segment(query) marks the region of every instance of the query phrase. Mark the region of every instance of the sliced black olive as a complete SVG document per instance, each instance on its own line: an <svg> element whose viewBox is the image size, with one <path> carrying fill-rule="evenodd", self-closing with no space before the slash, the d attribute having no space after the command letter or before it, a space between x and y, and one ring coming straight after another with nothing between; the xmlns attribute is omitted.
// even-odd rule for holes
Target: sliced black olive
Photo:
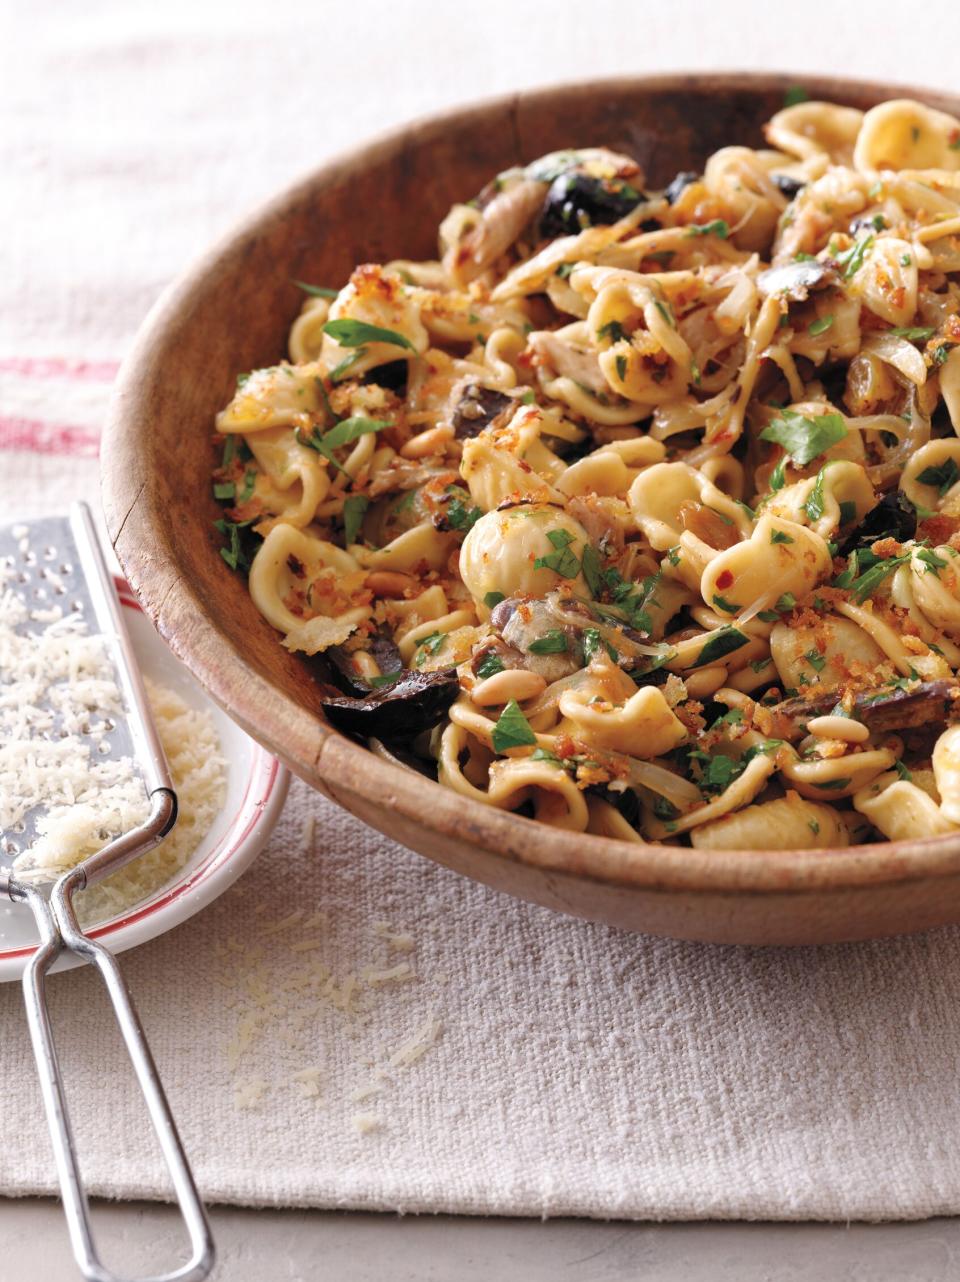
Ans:
<svg viewBox="0 0 960 1282"><path fill-rule="evenodd" d="M806 185L805 181L783 174L772 174L771 178L774 184L788 200L793 200Z"/></svg>
<svg viewBox="0 0 960 1282"><path fill-rule="evenodd" d="M627 214L648 197L620 178L598 178L574 172L562 174L552 182L546 196L540 219L540 234L544 238L575 234L590 226L612 224Z"/></svg>
<svg viewBox="0 0 960 1282"><path fill-rule="evenodd" d="M868 548L876 541L890 537L901 543L915 538L917 529L917 515L915 507L900 490L886 493L848 535L839 548L839 555L847 556L853 551L860 548Z"/></svg>
<svg viewBox="0 0 960 1282"><path fill-rule="evenodd" d="M869 727L872 732L885 733L920 727L942 726L960 716L960 682L954 679L940 679L921 683L905 690L893 688L888 691L865 691L855 697L853 715ZM828 714L838 701L835 690L811 699L796 698L772 706L770 710L788 717L803 726L814 717Z"/></svg>
<svg viewBox="0 0 960 1282"><path fill-rule="evenodd" d="M385 739L409 740L439 723L457 697L460 689L456 669L449 668L427 672L408 671L392 684L382 686L356 697L341 695L330 687L322 688L320 701L333 725L346 732Z"/></svg>
<svg viewBox="0 0 960 1282"><path fill-rule="evenodd" d="M674 204L686 188L699 180L701 176L691 171L681 171L674 178L664 191L664 197L670 205Z"/></svg>
<svg viewBox="0 0 960 1282"><path fill-rule="evenodd" d="M400 396L405 396L410 363L404 359L377 366L366 374L362 381L366 383L373 384L390 389Z"/></svg>
<svg viewBox="0 0 960 1282"><path fill-rule="evenodd" d="M760 291L767 296L783 295L792 301L805 301L811 292L817 292L840 284L836 269L830 264L814 259L808 261L792 262L768 269L757 276L757 283Z"/></svg>
<svg viewBox="0 0 960 1282"><path fill-rule="evenodd" d="M472 438L478 435L501 413L510 406L516 404L515 399L493 389L488 388L474 382L466 387L451 416L456 438L460 440Z"/></svg>
<svg viewBox="0 0 960 1282"><path fill-rule="evenodd" d="M354 653L343 646L331 646L318 659L318 664L324 672L325 678L335 684L347 695L366 695L370 688L369 682L360 675L354 664ZM401 655L392 637L383 629L378 629L372 636L368 648L384 676L400 672L404 668Z"/></svg>

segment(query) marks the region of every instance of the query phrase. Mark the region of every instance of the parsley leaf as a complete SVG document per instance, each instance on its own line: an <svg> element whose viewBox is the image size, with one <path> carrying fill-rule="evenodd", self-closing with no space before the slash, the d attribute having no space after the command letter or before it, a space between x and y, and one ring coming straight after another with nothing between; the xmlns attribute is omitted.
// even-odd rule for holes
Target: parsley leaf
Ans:
<svg viewBox="0 0 960 1282"><path fill-rule="evenodd" d="M698 668L712 664L721 658L748 643L749 638L734 627L727 625L719 630L706 641L695 663L691 664L691 668Z"/></svg>
<svg viewBox="0 0 960 1282"><path fill-rule="evenodd" d="M592 594L596 596L601 588L601 560L598 551L591 544L586 544L583 550L581 566L584 578Z"/></svg>
<svg viewBox="0 0 960 1282"><path fill-rule="evenodd" d="M214 496L217 500L222 501L230 500L234 499L236 494L235 483L231 481L226 482L215 483L213 488Z"/></svg>
<svg viewBox="0 0 960 1282"><path fill-rule="evenodd" d="M960 478L960 470L953 458L947 458L942 464L926 468L916 476L916 480L922 484L936 486L941 497L945 495Z"/></svg>
<svg viewBox="0 0 960 1282"><path fill-rule="evenodd" d="M939 578L939 570L948 566L948 561L937 554L930 548L923 548L917 551L917 559L925 563L926 567L925 573L932 573Z"/></svg>
<svg viewBox="0 0 960 1282"><path fill-rule="evenodd" d="M475 506L468 506L470 496L463 490L456 486L448 486L446 492L452 496L452 500L446 510L446 520L452 528L466 533L470 531L483 514L482 508Z"/></svg>
<svg viewBox="0 0 960 1282"><path fill-rule="evenodd" d="M536 761L545 761L558 767L563 768L564 764L560 758L547 749L538 746L531 755L530 759Z"/></svg>
<svg viewBox="0 0 960 1282"><path fill-rule="evenodd" d="M827 662L826 658L815 649L811 649L804 656L809 664L818 672L822 671Z"/></svg>
<svg viewBox="0 0 960 1282"><path fill-rule="evenodd" d="M382 342L410 350L415 351L414 345L406 336L396 331L351 318L342 318L326 322L323 327L323 332L335 339L343 347L358 348L370 342Z"/></svg>
<svg viewBox="0 0 960 1282"><path fill-rule="evenodd" d="M728 601L720 595L713 595L712 600L713 604L720 610L730 614L735 614L739 612L742 607L737 603L732 603Z"/></svg>
<svg viewBox="0 0 960 1282"><path fill-rule="evenodd" d="M530 653L538 654L563 653L568 650L567 637L561 629L553 629L531 642L527 648Z"/></svg>
<svg viewBox="0 0 960 1282"><path fill-rule="evenodd" d="M769 482L771 491L775 493L783 488L785 483L785 470L786 456L782 456L770 475Z"/></svg>
<svg viewBox="0 0 960 1282"><path fill-rule="evenodd" d="M799 466L805 466L816 457L845 437L847 432L842 416L836 413L811 417L807 417L795 411L786 409L760 433L761 439L779 444Z"/></svg>
<svg viewBox="0 0 960 1282"><path fill-rule="evenodd" d="M618 659L618 652L610 643L605 641L600 632L594 628L585 628L583 634L583 649L585 663L589 663L603 648L614 662Z"/></svg>
<svg viewBox="0 0 960 1282"><path fill-rule="evenodd" d="M817 336L825 332L830 329L834 321L834 316L830 314L818 318L808 326L808 333L812 336Z"/></svg>
<svg viewBox="0 0 960 1282"><path fill-rule="evenodd" d="M500 656L493 650L488 650L484 655L476 670L476 675L482 679L486 679L499 673L505 670L505 666Z"/></svg>
<svg viewBox="0 0 960 1282"><path fill-rule="evenodd" d="M790 544L795 541L793 537L780 530L772 530L770 538L770 544Z"/></svg>
<svg viewBox="0 0 960 1282"><path fill-rule="evenodd" d="M886 332L891 336L902 337L910 341L927 341L935 332L935 327L897 327Z"/></svg>
<svg viewBox="0 0 960 1282"><path fill-rule="evenodd" d="M328 287L317 286L298 280L292 280L292 283L305 293L311 296L329 299L335 299L338 295L340 290Z"/></svg>
<svg viewBox="0 0 960 1282"><path fill-rule="evenodd" d="M617 377L623 382L625 378L627 370L627 359L625 355L621 354L617 354L614 361Z"/></svg>
<svg viewBox="0 0 960 1282"><path fill-rule="evenodd" d="M844 279L849 280L862 266L866 255L876 239L875 234L870 233L856 242L852 247L835 256L837 264L843 268L842 274Z"/></svg>
<svg viewBox="0 0 960 1282"><path fill-rule="evenodd" d="M446 642L448 634L441 632L434 632L422 638L417 642L418 650L415 662L417 667L422 666L428 656L436 655Z"/></svg>
<svg viewBox="0 0 960 1282"><path fill-rule="evenodd" d="M236 523L223 519L218 519L213 524L218 531L229 538L229 547L220 548L220 554L231 569L249 569L250 561L242 546L240 531L253 524L252 520Z"/></svg>
<svg viewBox="0 0 960 1282"><path fill-rule="evenodd" d="M824 503L823 486L826 467L822 467L819 471L813 488L804 504L804 509L811 522L817 521L822 517L824 510Z"/></svg>
<svg viewBox="0 0 960 1282"><path fill-rule="evenodd" d="M706 757L706 764L702 766L702 771L697 784L704 794L720 794L741 775L745 767L744 762L720 753L709 757L705 754L697 752L690 755L700 762Z"/></svg>
<svg viewBox="0 0 960 1282"><path fill-rule="evenodd" d="M689 237L698 237L708 235L715 235L719 238L726 239L729 235L729 225L725 219L716 219L704 224L691 224L687 226L685 235Z"/></svg>
<svg viewBox="0 0 960 1282"><path fill-rule="evenodd" d="M369 504L369 499L363 495L354 495L344 500L343 508L344 528L344 540L345 544L355 543L361 525Z"/></svg>
<svg viewBox="0 0 960 1282"><path fill-rule="evenodd" d="M506 705L492 732L492 741L494 753L501 754L514 747L536 745L536 737L533 731L515 699L511 699Z"/></svg>
<svg viewBox="0 0 960 1282"><path fill-rule="evenodd" d="M490 591L484 595L483 602L490 610L506 598L504 593L497 591Z"/></svg>
<svg viewBox="0 0 960 1282"><path fill-rule="evenodd" d="M809 100L809 96L806 90L800 85L792 85L785 91L783 102L783 107L786 108L792 107Z"/></svg>
<svg viewBox="0 0 960 1282"><path fill-rule="evenodd" d="M899 566L906 563L910 558L909 552L902 555L878 561L852 581L849 586L856 603L860 604L869 597L885 578Z"/></svg>
<svg viewBox="0 0 960 1282"><path fill-rule="evenodd" d="M574 542L574 536L564 530L552 530L547 532L547 538L557 551L535 559L534 569L546 568L565 578L574 579L580 573L581 563L568 546Z"/></svg>
<svg viewBox="0 0 960 1282"><path fill-rule="evenodd" d="M626 338L626 333L621 323L616 320L611 320L600 327L597 331L597 339L608 339L612 344Z"/></svg>

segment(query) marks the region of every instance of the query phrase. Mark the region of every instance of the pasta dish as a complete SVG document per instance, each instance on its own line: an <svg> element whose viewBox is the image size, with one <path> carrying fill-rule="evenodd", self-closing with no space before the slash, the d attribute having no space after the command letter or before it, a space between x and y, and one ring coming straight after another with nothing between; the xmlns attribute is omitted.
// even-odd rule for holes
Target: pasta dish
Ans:
<svg viewBox="0 0 960 1282"><path fill-rule="evenodd" d="M602 147L553 153L502 173L442 219L436 260L358 264L344 287L295 282L307 295L288 337L289 360L239 375L234 396L216 418L220 551L230 568L246 572L254 605L319 684L319 699L333 724L467 798L577 832L710 849L825 848L960 832L960 121L912 100L889 101L868 111L804 100L789 103L766 124L763 150L732 143L658 190L630 157Z"/></svg>

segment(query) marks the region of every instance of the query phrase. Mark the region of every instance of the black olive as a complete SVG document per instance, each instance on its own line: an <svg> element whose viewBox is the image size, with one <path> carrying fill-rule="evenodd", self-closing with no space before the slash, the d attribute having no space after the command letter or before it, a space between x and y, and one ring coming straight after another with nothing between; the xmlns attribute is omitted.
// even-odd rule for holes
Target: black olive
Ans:
<svg viewBox="0 0 960 1282"><path fill-rule="evenodd" d="M452 422L457 440L461 440L476 437L502 412L511 405L516 404L516 400L496 390L488 388L476 383L471 383L465 389L452 414Z"/></svg>
<svg viewBox="0 0 960 1282"><path fill-rule="evenodd" d="M869 547L876 541L890 537L901 543L916 538L917 516L915 507L900 490L886 493L876 505L850 533L839 549L839 554L845 556L858 548Z"/></svg>
<svg viewBox="0 0 960 1282"><path fill-rule="evenodd" d="M771 179L775 185L788 200L793 200L806 185L805 181L783 174L772 174Z"/></svg>
<svg viewBox="0 0 960 1282"><path fill-rule="evenodd" d="M559 176L550 185L544 203L540 219L540 233L543 239L577 233L590 226L611 224L626 215L647 197L622 179L614 178L605 179L592 177L581 173L567 173Z"/></svg>
<svg viewBox="0 0 960 1282"><path fill-rule="evenodd" d="M674 178L664 191L664 197L670 205L674 204L686 188L700 179L700 175L690 171L681 171Z"/></svg>
<svg viewBox="0 0 960 1282"><path fill-rule="evenodd" d="M404 397L409 373L409 362L405 360L398 360L378 366L368 372L363 378L363 382L387 388Z"/></svg>
<svg viewBox="0 0 960 1282"><path fill-rule="evenodd" d="M352 733L380 738L409 740L439 723L459 694L459 681L455 668L427 672L407 671L392 684L382 686L356 697L342 695L330 687L322 688L320 701L332 723L340 729Z"/></svg>
<svg viewBox="0 0 960 1282"><path fill-rule="evenodd" d="M325 681L335 684L343 693L365 695L371 686L357 671L354 665L354 653L339 645L330 647L316 658L315 662ZM371 636L368 647L370 653L377 663L383 676L392 675L403 671L402 657L392 637L386 629L380 627Z"/></svg>

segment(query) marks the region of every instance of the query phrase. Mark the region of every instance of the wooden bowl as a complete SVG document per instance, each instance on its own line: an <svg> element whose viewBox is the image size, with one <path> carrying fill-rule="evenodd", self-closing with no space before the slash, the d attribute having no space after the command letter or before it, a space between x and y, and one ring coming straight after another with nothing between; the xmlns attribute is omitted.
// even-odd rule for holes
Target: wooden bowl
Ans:
<svg viewBox="0 0 960 1282"><path fill-rule="evenodd" d="M376 757L327 725L305 662L288 653L254 607L242 578L225 567L212 525L220 510L211 495L212 421L234 388L236 373L281 359L288 330L303 300L292 279L340 284L357 262L435 255L436 226L451 204L476 192L496 172L554 149L603 143L636 155L653 185L666 184L679 169L698 169L713 150L730 143L761 144L761 124L780 108L793 77L697 74L579 84L503 98L410 125L329 163L255 214L165 293L148 317L121 372L103 442L103 495L109 533L127 577L165 640L228 713L310 784L367 823L447 867L514 895L575 915L654 934L715 942L790 944L856 939L913 931L960 920L960 836L819 852L713 852L633 844L558 830L479 804ZM874 84L803 78L808 95L867 108L887 97L912 96L957 115L960 98Z"/></svg>

